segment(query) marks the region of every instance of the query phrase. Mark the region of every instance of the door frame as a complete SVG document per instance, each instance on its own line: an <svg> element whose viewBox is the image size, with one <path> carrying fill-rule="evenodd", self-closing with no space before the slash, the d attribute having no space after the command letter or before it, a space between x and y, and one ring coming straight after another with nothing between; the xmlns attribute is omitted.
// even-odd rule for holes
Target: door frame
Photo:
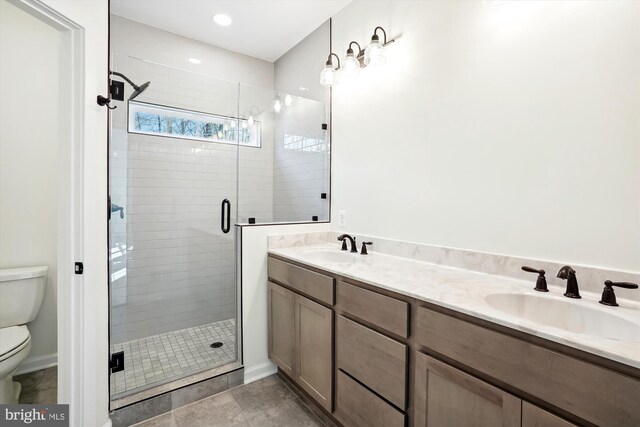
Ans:
<svg viewBox="0 0 640 427"><path fill-rule="evenodd" d="M85 164L85 29L52 7L37 0L7 0L13 5L60 32L63 45L61 56L62 71L60 85L67 91L68 97L58 101L68 114L60 119L64 129L59 136L58 180L57 268L58 293L57 297L58 339L58 403L68 403L71 425L81 425L86 418L85 410L84 351L85 346L84 275L75 274L74 262L84 259L84 219L88 213L84 198Z"/></svg>

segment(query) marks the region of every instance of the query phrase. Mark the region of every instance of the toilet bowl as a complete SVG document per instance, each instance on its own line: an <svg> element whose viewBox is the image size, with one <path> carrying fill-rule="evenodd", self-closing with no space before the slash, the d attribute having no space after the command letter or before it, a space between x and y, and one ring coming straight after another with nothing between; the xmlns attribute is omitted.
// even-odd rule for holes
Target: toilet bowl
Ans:
<svg viewBox="0 0 640 427"><path fill-rule="evenodd" d="M10 269L0 269L0 404L18 403L21 391L21 385L13 380L14 375L31 350L31 337L26 324L35 319L42 305L48 268L41 266Z"/></svg>

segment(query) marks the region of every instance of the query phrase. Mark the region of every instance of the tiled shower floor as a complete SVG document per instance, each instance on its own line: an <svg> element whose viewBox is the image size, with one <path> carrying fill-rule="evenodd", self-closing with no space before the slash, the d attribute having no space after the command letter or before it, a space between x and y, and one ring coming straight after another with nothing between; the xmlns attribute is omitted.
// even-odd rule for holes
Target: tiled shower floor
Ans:
<svg viewBox="0 0 640 427"><path fill-rule="evenodd" d="M111 353L124 351L125 361L125 370L110 375L110 389L111 397L120 398L141 387L147 388L151 386L158 385L180 377L206 369L211 369L236 361L236 348L235 337L236 331L234 319L230 319L185 329L161 334L117 344L111 346ZM211 348L210 344L217 341L222 342L223 346L219 348Z"/></svg>

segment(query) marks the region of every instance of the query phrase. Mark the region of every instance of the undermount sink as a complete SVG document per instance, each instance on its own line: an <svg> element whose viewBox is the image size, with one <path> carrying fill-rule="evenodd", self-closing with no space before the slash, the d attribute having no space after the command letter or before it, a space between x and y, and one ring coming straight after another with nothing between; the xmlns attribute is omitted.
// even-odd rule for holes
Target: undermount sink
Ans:
<svg viewBox="0 0 640 427"><path fill-rule="evenodd" d="M565 301L547 296L540 296L529 294L503 293L496 293L485 296L485 301L492 307L505 313L532 322L561 329L573 333L608 339L631 342L640 342L640 317L637 322L613 313L614 308L604 307L592 307L585 304L593 304L593 301Z"/></svg>
<svg viewBox="0 0 640 427"><path fill-rule="evenodd" d="M357 253L344 252L339 250L321 249L316 250L311 250L305 253L305 257L311 261L333 263L351 263L359 259Z"/></svg>

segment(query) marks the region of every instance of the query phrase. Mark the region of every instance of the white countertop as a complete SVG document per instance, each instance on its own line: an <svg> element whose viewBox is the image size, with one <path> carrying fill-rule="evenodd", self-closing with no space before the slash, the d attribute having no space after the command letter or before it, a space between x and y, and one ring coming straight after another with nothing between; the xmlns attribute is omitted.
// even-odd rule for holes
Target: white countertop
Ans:
<svg viewBox="0 0 640 427"><path fill-rule="evenodd" d="M345 263L319 261L311 255L315 252L325 250L340 252L338 244L320 244L269 249L269 253L318 268L345 277L450 309L607 358L640 369L640 303L618 298L619 307L610 307L599 304L600 294L581 292L582 299L574 300L564 297L564 288L549 286L550 293L540 293L533 290L536 276L527 281L487 274L372 252L365 256L354 254L355 262ZM623 341L580 334L526 320L493 307L486 302L485 296L497 293L531 294L537 297L561 300L564 304L587 305L592 309L622 317L638 325L638 338L633 341ZM558 304L550 304L550 312L555 308Z"/></svg>

